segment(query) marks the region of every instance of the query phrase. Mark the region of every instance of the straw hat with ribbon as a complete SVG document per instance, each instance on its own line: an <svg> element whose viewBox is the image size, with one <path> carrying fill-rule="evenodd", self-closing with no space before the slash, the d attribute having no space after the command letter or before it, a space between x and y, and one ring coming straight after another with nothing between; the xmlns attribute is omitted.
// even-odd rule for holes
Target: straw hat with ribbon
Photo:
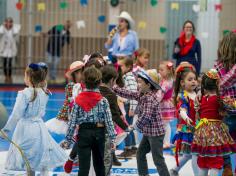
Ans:
<svg viewBox="0 0 236 176"><path fill-rule="evenodd" d="M160 85L159 84L159 76L156 70L157 69L151 69L146 71L142 69L142 71L141 69L138 73L138 76L148 81L155 89L159 89L163 91Z"/></svg>
<svg viewBox="0 0 236 176"><path fill-rule="evenodd" d="M73 62L70 66L69 70L65 73L65 76L70 79L72 75L72 73L84 67L84 63L80 61L77 61Z"/></svg>
<svg viewBox="0 0 236 176"><path fill-rule="evenodd" d="M118 19L123 19L127 20L129 24L131 29L133 29L135 24L134 20L133 19L128 12L124 11L122 12L121 13L118 17Z"/></svg>

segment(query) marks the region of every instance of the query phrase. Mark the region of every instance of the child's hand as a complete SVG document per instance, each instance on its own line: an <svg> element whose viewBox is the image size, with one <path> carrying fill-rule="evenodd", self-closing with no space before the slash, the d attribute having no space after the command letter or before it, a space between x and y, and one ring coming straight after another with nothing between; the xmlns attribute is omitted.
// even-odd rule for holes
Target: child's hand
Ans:
<svg viewBox="0 0 236 176"><path fill-rule="evenodd" d="M130 110L129 111L129 117L133 117L134 115L134 111Z"/></svg>
<svg viewBox="0 0 236 176"><path fill-rule="evenodd" d="M116 146L115 141L112 141L111 144L111 150L114 151L116 150Z"/></svg>
<svg viewBox="0 0 236 176"><path fill-rule="evenodd" d="M193 121L189 118L186 118L185 120L188 125L191 126L192 126Z"/></svg>
<svg viewBox="0 0 236 176"><path fill-rule="evenodd" d="M68 142L66 141L62 141L64 142L61 142L60 146L64 149L69 149L69 145L70 146Z"/></svg>

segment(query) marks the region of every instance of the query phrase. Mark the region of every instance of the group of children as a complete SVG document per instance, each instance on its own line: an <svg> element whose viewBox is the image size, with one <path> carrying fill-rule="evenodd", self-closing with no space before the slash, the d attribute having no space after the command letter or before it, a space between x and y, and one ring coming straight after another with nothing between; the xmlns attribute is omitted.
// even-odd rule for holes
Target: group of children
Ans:
<svg viewBox="0 0 236 176"><path fill-rule="evenodd" d="M40 175L47 175L50 169L64 165L65 172L70 173L75 162L79 161L79 176L88 176L90 172L95 172L97 176L109 176L112 164L121 165L115 154L116 144L120 142L120 136L125 136L125 150L118 157L130 157L136 154L138 172L139 176L149 176L146 154L152 152L153 161L160 176L177 176L179 171L188 160L192 159L192 167L195 176L208 176L208 170L211 175L217 176L222 168L224 168L223 176L229 176L232 172L230 160L230 155L236 152L235 133L235 119L236 109L235 105L236 91L236 34L232 32L224 36L219 46L218 57L215 67L203 74L200 82L194 66L186 62L180 64L175 70L173 63L169 61L161 61L158 69L145 70L151 53L145 49L139 49L135 54L135 64L131 58L119 58L117 67L108 64L100 53L94 53L87 58L86 62L76 61L72 63L66 75L69 81L65 88L66 97L63 106L56 117L45 123L41 120L45 113L49 93L47 89L46 79L48 68L44 63L33 63L27 66L25 73L25 83L27 87L23 91L19 90L13 111L6 125L2 131L8 134L14 130L12 139L20 148L27 159L26 161L14 145L10 145L6 163L6 169L19 171L26 170L26 163L30 165L32 175L37 171L41 172ZM175 145L175 152L176 166L168 170L163 154L163 148L168 148ZM59 146L49 134L48 129L53 132L65 135L65 139ZM171 135L170 121L177 117L177 130L171 144L170 133ZM142 132L142 140L136 149L135 131ZM72 148L69 158L63 149ZM93 160L91 169L90 158Z"/></svg>

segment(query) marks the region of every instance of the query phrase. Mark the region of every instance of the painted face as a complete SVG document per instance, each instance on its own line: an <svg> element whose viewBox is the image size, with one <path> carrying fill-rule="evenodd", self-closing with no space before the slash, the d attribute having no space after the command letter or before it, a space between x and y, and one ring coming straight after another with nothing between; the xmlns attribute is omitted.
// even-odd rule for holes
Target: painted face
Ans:
<svg viewBox="0 0 236 176"><path fill-rule="evenodd" d="M185 76L184 80L181 81L181 85L183 89L189 92L192 92L196 89L197 85L197 79L195 74L191 72L190 72Z"/></svg>
<svg viewBox="0 0 236 176"><path fill-rule="evenodd" d="M121 18L120 20L119 18L119 29L122 30L128 28L128 24L126 20Z"/></svg>
<svg viewBox="0 0 236 176"><path fill-rule="evenodd" d="M168 69L166 65L164 64L160 64L159 68L159 72L162 78L165 78L163 79L167 78L168 73Z"/></svg>
<svg viewBox="0 0 236 176"><path fill-rule="evenodd" d="M184 27L184 31L186 35L192 35L193 33L193 27L191 23L186 23Z"/></svg>
<svg viewBox="0 0 236 176"><path fill-rule="evenodd" d="M145 93L149 91L150 89L150 84L146 84L146 83L142 78L138 78L138 88L141 93Z"/></svg>
<svg viewBox="0 0 236 176"><path fill-rule="evenodd" d="M138 63L140 66L145 68L145 66L146 68L149 61L149 57L146 55L141 55L143 56L138 56L137 59Z"/></svg>

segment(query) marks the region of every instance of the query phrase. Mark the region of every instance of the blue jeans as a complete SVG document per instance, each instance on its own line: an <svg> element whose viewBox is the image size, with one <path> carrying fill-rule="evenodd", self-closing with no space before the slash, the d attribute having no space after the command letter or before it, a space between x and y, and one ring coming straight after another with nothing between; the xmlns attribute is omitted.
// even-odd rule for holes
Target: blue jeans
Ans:
<svg viewBox="0 0 236 176"><path fill-rule="evenodd" d="M57 74L57 70L58 64L60 60L60 57L58 56L52 56L51 54L47 52L46 54L47 56L47 62L49 69L49 76L50 80L56 80Z"/></svg>
<svg viewBox="0 0 236 176"><path fill-rule="evenodd" d="M125 146L128 147L134 146L136 145L134 133L133 131L129 133L125 139ZM127 123L130 125L134 124L133 123L133 117L130 117L129 114L129 106L130 108L129 104L125 104L126 118Z"/></svg>

